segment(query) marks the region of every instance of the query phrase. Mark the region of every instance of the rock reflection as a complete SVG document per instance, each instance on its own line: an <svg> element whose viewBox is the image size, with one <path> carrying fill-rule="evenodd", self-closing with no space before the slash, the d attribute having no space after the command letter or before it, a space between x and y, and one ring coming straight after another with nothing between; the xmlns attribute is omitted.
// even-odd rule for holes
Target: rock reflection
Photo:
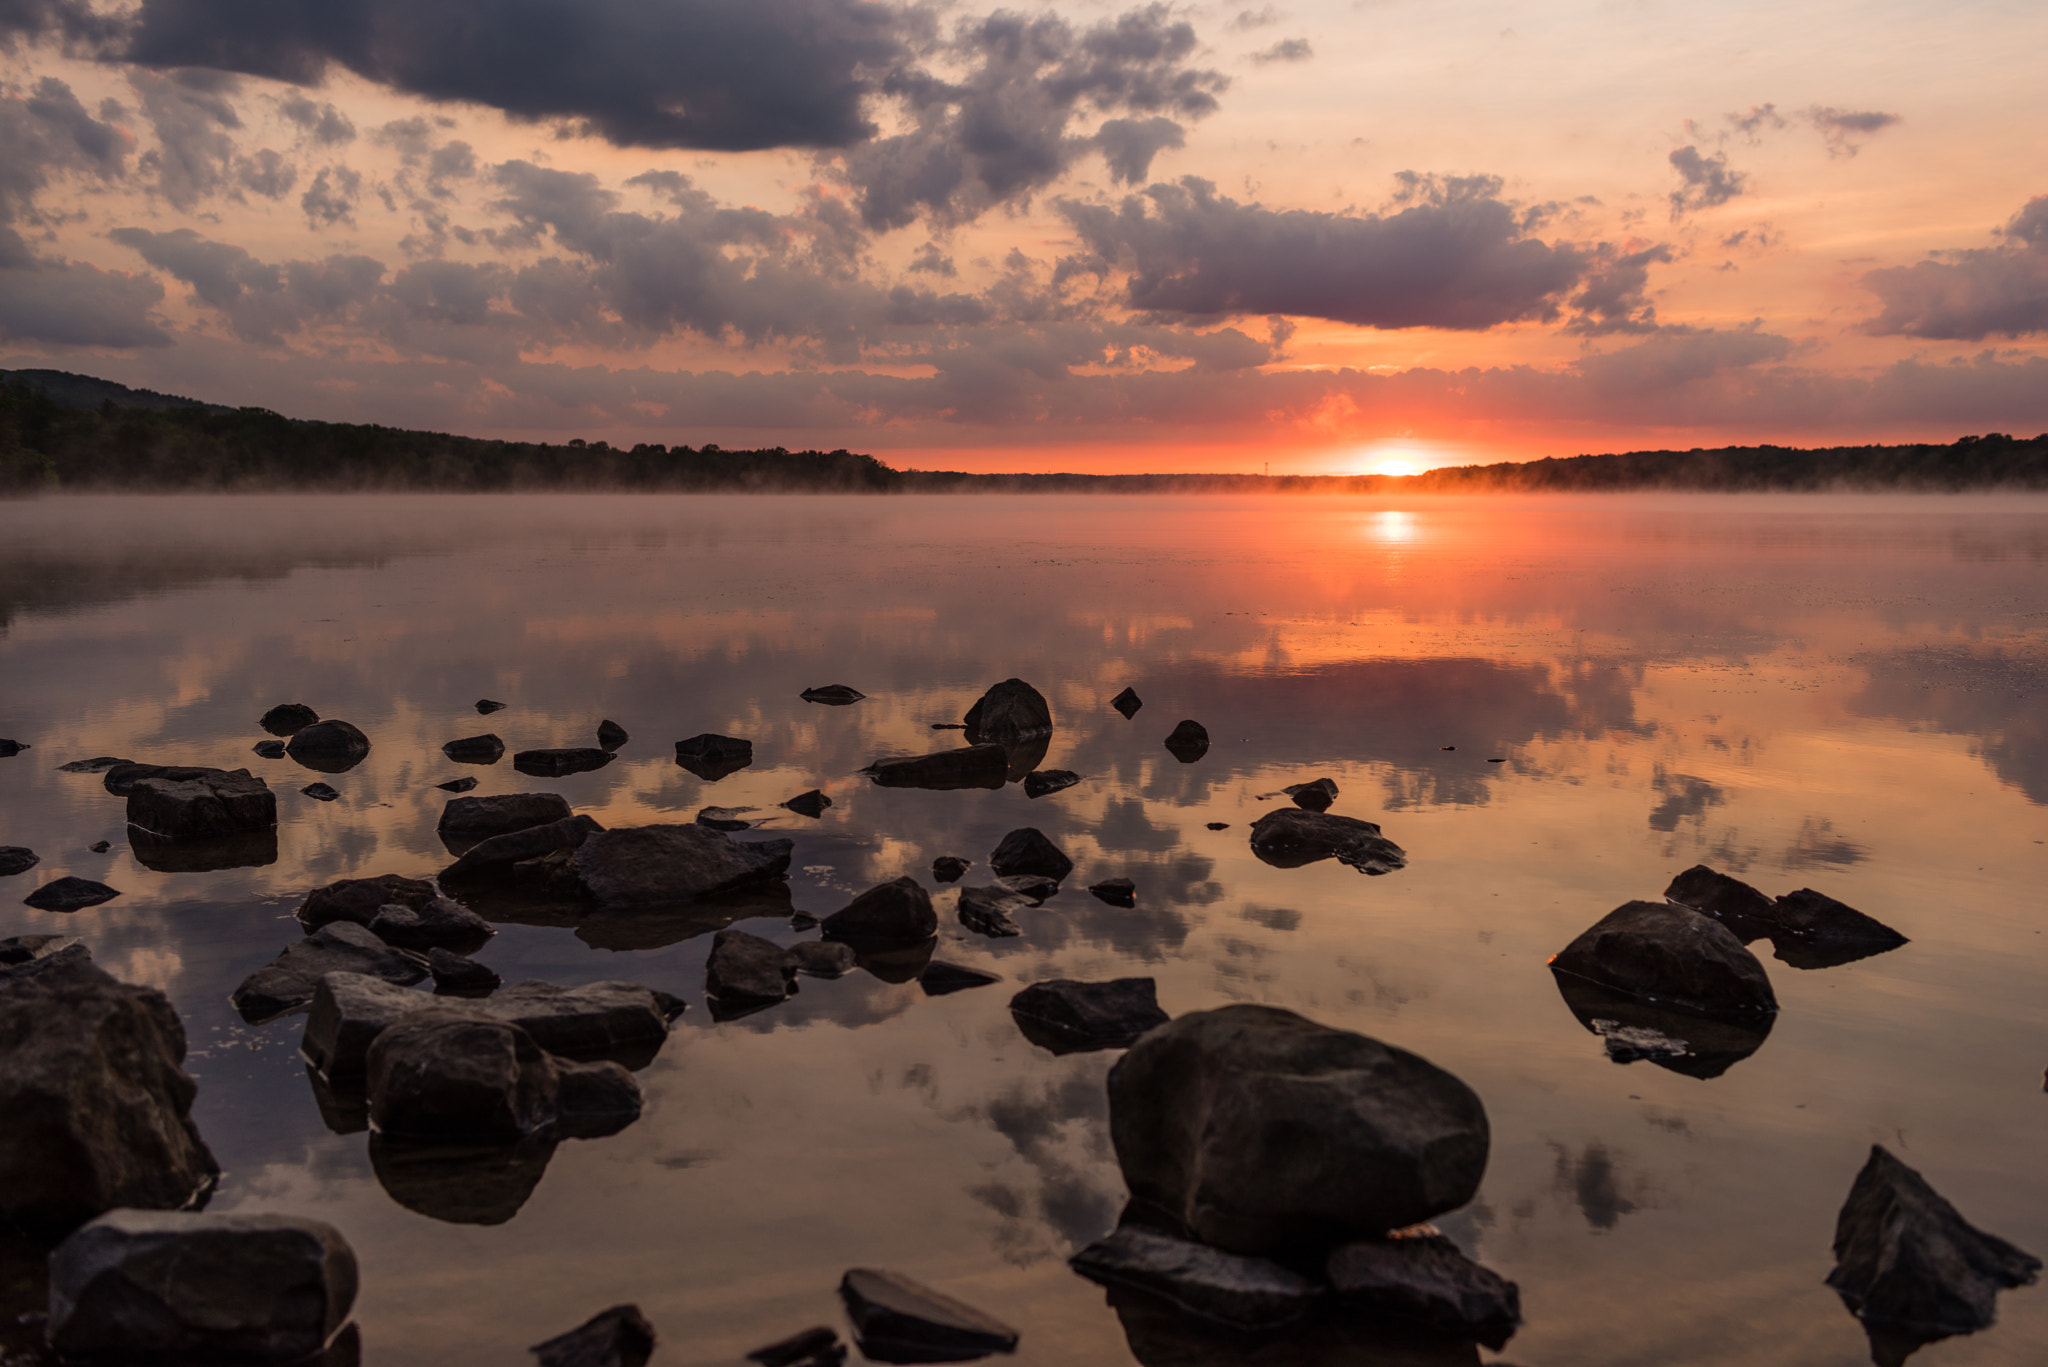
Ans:
<svg viewBox="0 0 2048 1367"><path fill-rule="evenodd" d="M464 1145L398 1140L374 1133L369 1142L369 1157L379 1182L394 1200L410 1210L450 1224L501 1225L514 1217L542 1180L557 1143L550 1137L533 1137L510 1146Z"/></svg>
<svg viewBox="0 0 2048 1367"><path fill-rule="evenodd" d="M1719 1077L1733 1065L1755 1053L1766 1040L1777 1017L1772 1013L1746 1018L1717 1018L1679 1011L1634 998L1569 974L1553 973L1564 1004L1587 1030L1602 1039L1610 1058L1623 1064L1643 1059L1669 1071L1704 1080Z"/></svg>
<svg viewBox="0 0 2048 1367"><path fill-rule="evenodd" d="M173 840L131 825L128 829L129 845L138 863L156 872L204 872L273 865L280 855L275 828L203 841Z"/></svg>
<svg viewBox="0 0 2048 1367"><path fill-rule="evenodd" d="M576 921L576 937L593 948L617 951L658 949L710 934L746 919L775 918L787 921L794 911L789 884L777 881L718 898L677 905L619 910L589 910Z"/></svg>
<svg viewBox="0 0 2048 1367"><path fill-rule="evenodd" d="M1142 1367L1476 1367L1480 1360L1478 1345L1471 1340L1334 1314L1315 1314L1282 1329L1260 1333L1240 1332L1188 1314L1163 1299L1132 1288L1117 1286L1108 1289L1105 1299L1120 1321L1130 1352Z"/></svg>

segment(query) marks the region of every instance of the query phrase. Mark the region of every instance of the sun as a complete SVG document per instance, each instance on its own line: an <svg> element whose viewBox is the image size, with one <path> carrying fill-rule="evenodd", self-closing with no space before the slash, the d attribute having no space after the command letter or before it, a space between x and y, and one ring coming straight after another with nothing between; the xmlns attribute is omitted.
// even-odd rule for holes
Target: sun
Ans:
<svg viewBox="0 0 2048 1367"><path fill-rule="evenodd" d="M1379 461L1373 466L1371 473L1386 476L1408 477L1421 473L1423 467L1411 460L1390 457Z"/></svg>

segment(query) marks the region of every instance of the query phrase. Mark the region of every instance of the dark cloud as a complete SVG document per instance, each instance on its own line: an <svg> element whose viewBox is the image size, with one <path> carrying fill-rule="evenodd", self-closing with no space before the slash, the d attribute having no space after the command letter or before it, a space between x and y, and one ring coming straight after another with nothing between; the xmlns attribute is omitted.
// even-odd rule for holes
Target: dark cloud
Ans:
<svg viewBox="0 0 2048 1367"><path fill-rule="evenodd" d="M1805 111L1806 116L1823 136L1831 156L1854 157L1860 149L1859 139L1867 137L1903 121L1902 116L1892 113L1877 111L1848 111L1825 106L1814 106Z"/></svg>
<svg viewBox="0 0 2048 1367"><path fill-rule="evenodd" d="M1499 181L1482 177L1413 184L1415 203L1390 214L1347 215L1301 210L1274 210L1221 197L1211 183L1191 177L1172 185L1155 185L1113 207L1066 200L1060 206L1100 272L1128 270L1127 301L1136 309L1181 315L1286 314L1380 328L1433 327L1476 330L1508 322L1556 317L1558 297L1578 283L1589 261L1582 249L1532 238L1525 217L1501 198Z"/></svg>
<svg viewBox="0 0 2048 1367"><path fill-rule="evenodd" d="M1147 119L1117 119L1105 121L1094 136L1093 143L1101 153L1114 181L1129 184L1139 184L1149 176L1153 159L1160 151L1181 148L1186 143L1182 125L1168 118L1154 117Z"/></svg>
<svg viewBox="0 0 2048 1367"><path fill-rule="evenodd" d="M84 173L106 181L125 177L132 140L112 122L122 111L110 101L101 111L104 121L92 117L66 82L45 76L27 97L0 96L0 142L7 150L0 158L0 225L36 220L35 200L57 174Z"/></svg>
<svg viewBox="0 0 2048 1367"><path fill-rule="evenodd" d="M926 273L948 278L956 277L958 273L953 258L944 254L936 243L927 241L910 260L909 271L916 273Z"/></svg>
<svg viewBox="0 0 2048 1367"><path fill-rule="evenodd" d="M151 312L163 298L162 288L149 276L102 270L87 263L31 259L4 240L20 243L10 229L0 229L0 336L11 340L62 345L130 348L164 346L171 340L154 319Z"/></svg>
<svg viewBox="0 0 2048 1367"><path fill-rule="evenodd" d="M1246 32L1273 25L1282 21L1286 16L1282 14L1270 3L1257 10L1242 10L1228 22L1227 27L1233 31Z"/></svg>
<svg viewBox="0 0 2048 1367"><path fill-rule="evenodd" d="M1671 216L1675 222L1688 212L1718 206L1744 193L1746 174L1731 170L1725 153L1717 153L1710 156L1700 153L1696 146L1688 145L1671 152L1668 159L1681 178L1681 188L1670 193Z"/></svg>
<svg viewBox="0 0 2048 1367"><path fill-rule="evenodd" d="M1311 60L1314 54L1311 44L1304 38L1292 38L1279 41L1269 48L1250 54L1250 60L1256 64L1263 65L1277 62L1284 63L1293 63Z"/></svg>
<svg viewBox="0 0 2048 1367"><path fill-rule="evenodd" d="M53 35L68 47L89 52L110 44L119 33L119 21L99 14L84 0L0 0L0 50L12 50L22 38L33 40Z"/></svg>
<svg viewBox="0 0 2048 1367"><path fill-rule="evenodd" d="M1729 113L1723 116L1731 128L1753 144L1761 141L1761 133L1767 129L1778 130L1787 126L1787 120L1776 111L1774 102L1751 107L1745 113Z"/></svg>
<svg viewBox="0 0 2048 1367"><path fill-rule="evenodd" d="M265 148L248 157L238 158L235 171L238 184L244 189L268 199L281 199L290 192L297 180L297 169L275 150Z"/></svg>
<svg viewBox="0 0 2048 1367"><path fill-rule="evenodd" d="M1994 335L2012 337L2048 332L2048 195L2031 199L2000 231L2006 242L1997 247L1944 252L1914 265L1866 272L1861 282L1880 298L1884 309L1865 329L1876 335L1901 335L1940 340L1981 340Z"/></svg>
<svg viewBox="0 0 2048 1367"><path fill-rule="evenodd" d="M1670 247L1659 243L1630 253L1619 253L1602 243L1585 275L1583 289L1569 301L1577 313L1566 330L1585 335L1620 333L1645 333L1657 330L1654 306L1647 301L1648 271L1652 264L1668 264L1674 259Z"/></svg>
<svg viewBox="0 0 2048 1367"><path fill-rule="evenodd" d="M109 238L136 251L144 260L190 286L193 299L217 310L241 339L265 345L280 345L285 334L296 332L315 322L333 319L371 297L385 273L383 265L367 257L335 255L321 262L296 261L279 265L260 262L242 247L211 241L186 228L159 233L137 227L111 230Z"/></svg>
<svg viewBox="0 0 2048 1367"><path fill-rule="evenodd" d="M203 71L180 71L167 76L136 69L129 77L157 139L157 146L143 155L140 166L154 177L154 188L175 208L188 212L204 199L230 187L235 148L232 133L243 125L229 97L238 89L234 79Z"/></svg>
<svg viewBox="0 0 2048 1367"><path fill-rule="evenodd" d="M343 145L354 140L357 134L354 123L332 103L317 103L304 95L292 94L278 101L279 113L297 127L318 146L328 147Z"/></svg>
<svg viewBox="0 0 2048 1367"><path fill-rule="evenodd" d="M360 173L339 164L321 169L299 202L307 217L309 227L317 231L339 225L353 226L353 210L360 198L362 179Z"/></svg>

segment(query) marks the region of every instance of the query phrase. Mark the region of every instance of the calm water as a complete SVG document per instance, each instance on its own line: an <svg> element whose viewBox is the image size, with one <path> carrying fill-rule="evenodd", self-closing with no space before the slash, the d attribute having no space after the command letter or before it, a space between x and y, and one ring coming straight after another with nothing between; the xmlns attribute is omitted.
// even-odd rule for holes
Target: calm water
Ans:
<svg viewBox="0 0 2048 1367"><path fill-rule="evenodd" d="M1054 1058L1019 1036L1005 1003L1034 979L1153 975L1169 1012L1267 1001L1413 1049L1466 1079L1489 1107L1495 1148L1480 1199L1442 1224L1468 1251L1519 1282L1528 1324L1499 1357L1525 1366L1861 1364L1865 1335L1823 1282L1836 1213L1872 1141L1890 1146L1981 1227L2048 1254L2048 989L2048 500L1640 499L1547 502L994 498L868 499L527 497L84 499L0 503L0 732L35 747L0 764L0 843L31 845L44 861L0 890L0 935L66 930L117 975L163 987L188 1022L201 1128L227 1171L214 1208L299 1212L339 1225L361 1257L368 1363L525 1362L524 1347L618 1301L637 1301L663 1336L656 1364L716 1363L838 1313L833 1287L852 1264L904 1270L1018 1325L1023 1365L1133 1362L1118 1315L1063 1259L1112 1224L1124 1193L1106 1138L1105 1052ZM379 1180L365 1135L330 1132L297 1057L299 1019L244 1026L227 994L299 933L288 917L308 888L344 876L438 871L439 782L464 772L492 791L555 790L609 826L690 819L705 804L760 806L763 831L794 837L793 905L817 913L946 853L984 861L1006 830L1035 824L1075 857L1074 877L1011 941L968 936L941 897L942 957L1001 973L1003 985L938 998L858 972L741 1021L713 1024L701 993L709 935L690 923L505 925L479 957L511 980L640 980L693 1002L643 1081L646 1115L615 1138L562 1144L515 1215L493 1226L433 1219L433 1181ZM1815 972L1764 957L1783 1009L1763 1046L1714 1080L1612 1061L1561 1000L1544 961L1596 918L1704 860L1776 894L1812 885L1910 935L1897 952ZM252 769L281 795L277 863L211 873L152 873L129 855L121 801L58 763L101 754ZM1046 692L1059 726L1045 762L1086 776L1059 795L873 789L856 772L875 757L937 750L982 688L1014 673ZM1282 785L1327 774L1342 788L1335 812L1376 820L1411 856L1406 871L1370 880L1334 863L1278 871L1250 856L1246 831ZM261 712L285 700L361 725L375 750L340 777L253 756ZM441 742L491 729L515 748L587 744L607 716L633 733L613 766L555 781L445 762ZM2006 1292L1994 1330L1926 1347L1915 1364L2038 1364L2048 1352L2048 1293ZM752 738L755 766L710 785L675 765L673 741L708 730ZM66 917L19 905L34 885L68 872L112 883L122 898ZM1160 743L1183 716L1206 723L1213 749L1183 766ZM1136 910L1107 908L1081 889L1115 874L1137 880ZM804 704L800 689L843 681L871 695L848 709ZM774 806L814 786L835 802L815 823ZM1146 704L1128 723L1106 704L1127 684ZM297 790L325 776L344 796L322 805ZM1190 1360L1145 1339L1152 1366ZM790 941L786 918L742 925Z"/></svg>

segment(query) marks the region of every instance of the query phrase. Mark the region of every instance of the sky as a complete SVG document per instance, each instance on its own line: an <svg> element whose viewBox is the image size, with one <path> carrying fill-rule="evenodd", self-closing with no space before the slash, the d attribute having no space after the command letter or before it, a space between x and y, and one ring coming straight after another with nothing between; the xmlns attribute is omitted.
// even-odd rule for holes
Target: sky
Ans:
<svg viewBox="0 0 2048 1367"><path fill-rule="evenodd" d="M1198 5L883 3L872 0L0 0L0 369L46 367L299 416L520 439L863 450L900 466L984 470L1382 472L1608 450L1910 441L2048 430L2048 8L2036 0L1677 3L1673 0L1240 0Z"/></svg>

